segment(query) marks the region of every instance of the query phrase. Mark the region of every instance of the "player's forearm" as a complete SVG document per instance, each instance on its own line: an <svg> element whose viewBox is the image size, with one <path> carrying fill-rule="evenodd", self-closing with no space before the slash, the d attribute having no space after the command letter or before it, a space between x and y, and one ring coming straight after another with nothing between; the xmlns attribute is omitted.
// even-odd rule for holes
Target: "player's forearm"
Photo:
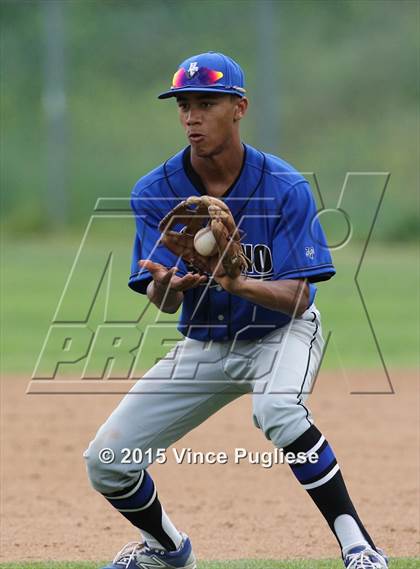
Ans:
<svg viewBox="0 0 420 569"><path fill-rule="evenodd" d="M156 285L155 281L151 281L147 288L147 295L150 301L162 311L166 313L176 313L181 304L184 296L182 292L170 290L168 291L166 287L160 287Z"/></svg>
<svg viewBox="0 0 420 569"><path fill-rule="evenodd" d="M241 278L237 286L231 292L249 301L262 306L271 310L282 312L291 316L300 316L308 308L309 300L309 286L305 280L260 281L249 278Z"/></svg>

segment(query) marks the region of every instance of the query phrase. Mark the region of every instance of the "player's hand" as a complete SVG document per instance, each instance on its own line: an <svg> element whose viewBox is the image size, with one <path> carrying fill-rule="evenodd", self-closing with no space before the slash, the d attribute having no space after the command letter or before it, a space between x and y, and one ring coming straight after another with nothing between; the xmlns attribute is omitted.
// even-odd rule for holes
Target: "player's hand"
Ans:
<svg viewBox="0 0 420 569"><path fill-rule="evenodd" d="M156 289L166 292L168 288L172 291L177 292L182 292L189 289L194 288L207 281L207 276L193 273L188 273L182 277L175 275L179 271L178 267L173 267L169 269L158 263L148 260L139 260L139 266L147 270L151 273Z"/></svg>

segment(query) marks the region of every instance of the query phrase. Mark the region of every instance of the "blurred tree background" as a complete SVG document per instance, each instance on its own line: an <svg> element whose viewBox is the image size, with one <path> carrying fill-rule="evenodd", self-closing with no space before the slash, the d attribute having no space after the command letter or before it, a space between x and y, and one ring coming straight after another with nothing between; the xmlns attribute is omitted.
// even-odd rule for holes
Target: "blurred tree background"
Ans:
<svg viewBox="0 0 420 569"><path fill-rule="evenodd" d="M244 141L279 155L304 172L315 172L327 206L335 207L346 172L391 172L390 182L374 233L375 240L413 240L417 229L418 191L418 56L419 2L408 0L255 1L241 0L85 0L63 0L56 3L63 25L46 22L52 1L1 1L1 154L2 220L8 236L31 235L54 230L54 217L64 225L58 229L78 232L87 224L98 197L127 197L136 180L186 144L177 119L174 101L157 101L156 95L168 87L175 69L185 57L208 50L223 51L238 60L245 70L251 107L243 126ZM46 91L46 63L51 33L58 37L58 62L66 99L51 102ZM48 118L55 113L54 104L62 109L61 159L48 139ZM52 215L48 175L59 166L59 183L64 189L66 199L55 206L60 211ZM370 194L363 182L350 198L357 214L363 217Z"/></svg>
<svg viewBox="0 0 420 569"><path fill-rule="evenodd" d="M187 144L178 121L175 100L159 101L156 95L169 87L178 64L188 56L208 50L223 51L239 61L246 73L250 110L242 125L244 141L279 155L306 174L315 188L314 173L327 208L335 208L347 172L365 173L351 178L343 205L353 224L353 236L348 246L332 251L338 274L319 294L317 302L324 316L325 332L335 331L325 363L326 367L378 367L380 362L354 279L385 178L367 173L391 173L358 283L361 287L387 364L408 368L418 366L417 281L418 251L414 242L418 229L419 79L418 50L420 3L414 0L0 0L1 14L1 147L1 185L2 261L0 275L3 369L31 374L63 291L73 315L80 314L92 286L100 280L108 254L113 256L112 284L94 301L98 319L88 325L95 331L110 305L124 322L146 309L147 301L126 288L135 223L126 217L99 233L91 231L87 243L81 240L99 197L119 198L127 208L130 191L137 179ZM343 232L343 217L329 214L321 219L331 245ZM81 279L66 290L75 258ZM139 334L157 313L150 309L138 325ZM152 364L158 353L150 349L142 362L143 370ZM108 353L98 352L96 361L101 370ZM48 362L54 366L58 358L53 354ZM76 255L82 242L83 257Z"/></svg>

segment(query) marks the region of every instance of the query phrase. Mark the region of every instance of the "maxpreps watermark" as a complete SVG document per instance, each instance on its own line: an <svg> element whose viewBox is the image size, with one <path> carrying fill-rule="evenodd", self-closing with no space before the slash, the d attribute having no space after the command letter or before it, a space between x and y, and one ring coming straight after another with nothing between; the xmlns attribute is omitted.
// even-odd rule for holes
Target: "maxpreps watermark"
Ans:
<svg viewBox="0 0 420 569"><path fill-rule="evenodd" d="M153 462L164 464L168 462L168 457L174 460L176 464L201 465L225 465L230 463L236 465L244 463L261 466L262 468L271 469L274 465L287 464L292 465L308 463L315 464L319 460L316 452L309 454L302 452L295 453L276 448L270 451L251 451L242 447L235 448L231 453L224 451L195 451L189 447L179 449L175 447L169 450L161 449L148 449L144 450L137 448L132 449L124 448L116 452L109 448L104 448L99 451L99 459L102 463L107 464L118 462L122 464L149 464Z"/></svg>
<svg viewBox="0 0 420 569"><path fill-rule="evenodd" d="M182 338L173 319L159 311L150 312L147 301L140 302L138 295L121 293L127 289L127 243L133 239L134 220L129 198L99 198L85 230L56 308L39 353L27 392L33 394L127 394L148 367L150 372L144 381L166 381L166 392L178 393L181 354L177 359L170 352ZM382 394L394 393L391 381L359 278L367 250L390 177L390 172L347 172L336 201L327 209L314 173L306 173L318 197L319 208L312 222L320 219L323 224L330 220L331 227L336 228L328 243L329 248L337 252L351 243L355 264L352 292L355 306L359 305L361 312L357 334L376 352L386 375L370 374L349 387L351 393ZM272 260L264 244L244 244L245 254L250 258L252 273L269 276L272 269ZM371 196L364 206L363 224L354 225L360 218L352 218L348 196L353 190ZM331 344L341 360L340 352L347 353L347 338L344 327L339 327L334 331L333 344L328 343L333 330L323 330L326 339L324 353ZM195 393L201 365L207 366L207 343L203 342L203 354L195 366L184 366L191 371L191 376L181 378L191 387L191 394ZM258 389L265 390L278 351L275 345L267 349L266 368L258 379ZM260 198L254 196L256 207L254 211L247 207L247 213L238 222L238 227L249 216L255 222L279 216L268 208L261 214ZM167 374L166 378L152 376L153 365L163 359L167 359ZM305 244L304 254L311 260L316 254L316 245ZM200 382L197 389L214 390L213 381ZM235 338L232 338L232 358L236 360L240 355L235 352ZM246 329L259 326L253 316ZM158 239L149 257L159 245ZM101 254L97 250L97 243L101 243ZM155 197L156 203L167 198ZM204 303L204 293L199 296ZM236 339L240 338L241 330L237 334Z"/></svg>

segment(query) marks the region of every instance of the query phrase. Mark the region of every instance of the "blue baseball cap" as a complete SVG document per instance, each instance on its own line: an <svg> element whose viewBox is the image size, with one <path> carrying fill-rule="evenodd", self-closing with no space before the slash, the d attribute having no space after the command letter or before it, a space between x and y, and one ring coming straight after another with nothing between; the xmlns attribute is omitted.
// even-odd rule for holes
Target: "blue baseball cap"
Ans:
<svg viewBox="0 0 420 569"><path fill-rule="evenodd" d="M176 96L178 93L191 92L231 93L240 97L245 96L246 91L244 87L244 74L240 66L231 58L221 53L211 52L205 53L193 56L183 61L174 75L171 88L158 96L159 99L164 99Z"/></svg>

